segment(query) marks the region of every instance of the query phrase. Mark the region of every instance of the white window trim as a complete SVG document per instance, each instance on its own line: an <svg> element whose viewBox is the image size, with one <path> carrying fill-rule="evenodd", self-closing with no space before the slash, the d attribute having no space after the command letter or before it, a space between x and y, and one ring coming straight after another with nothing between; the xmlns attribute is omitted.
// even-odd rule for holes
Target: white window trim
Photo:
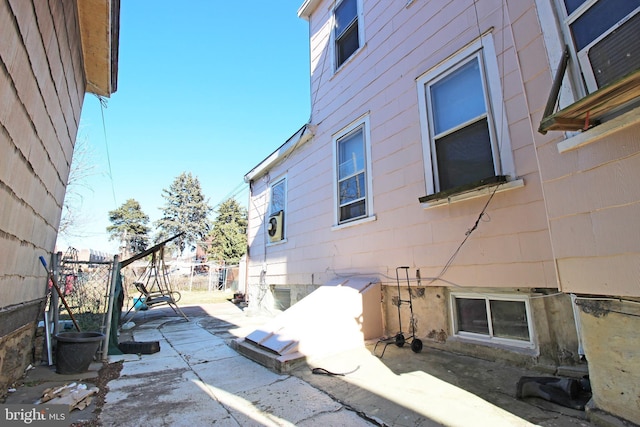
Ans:
<svg viewBox="0 0 640 427"><path fill-rule="evenodd" d="M480 64L484 67L483 74L488 101L487 110L489 119L488 123L492 139L492 145L498 146L498 156L493 156L498 158L499 164L495 165L500 175L505 175L512 179L515 175L515 169L509 135L508 124L502 94L499 71L492 33L487 33L482 36L443 62L421 75L417 79L417 87L419 102L419 108L425 177L427 195L436 194L436 187L433 172L433 163L430 130L430 126L425 85L440 76L446 74L452 69L471 57L479 54Z"/></svg>
<svg viewBox="0 0 640 427"><path fill-rule="evenodd" d="M486 294L472 293L452 292L449 297L451 329L454 337L464 340L489 344L494 344L510 348L533 349L537 348L535 329L534 330L533 316L529 297L525 295L506 294ZM529 334L529 341L502 338L481 334L462 331L458 331L456 307L455 298L473 299L510 301L519 302L524 302L527 316L527 323Z"/></svg>
<svg viewBox="0 0 640 427"><path fill-rule="evenodd" d="M338 67L336 57L336 51L335 28L336 24L335 19L335 10L342 0L334 4L330 11L331 21L330 41L331 51L331 63L333 74L335 74L353 59L363 48L365 44L364 30L363 0L356 0L358 23L358 49Z"/></svg>
<svg viewBox="0 0 640 427"><path fill-rule="evenodd" d="M282 182L284 182L284 205L283 209L284 215L284 225L283 229L284 239L274 242L268 241L268 235L267 238L267 246L272 246L282 244L287 242L288 234L287 230L288 218L288 199L287 195L288 185L288 179L286 174L278 177L278 178L271 181L268 186L268 205L266 213L265 228L265 234L267 234L266 227L268 221L272 214L272 188Z"/></svg>
<svg viewBox="0 0 640 427"><path fill-rule="evenodd" d="M557 3L553 4L555 0L535 0L536 6L540 17L539 19L543 34L545 45L547 48L547 56L552 69L551 75L555 76L559 64L564 54L565 46L570 42L565 37L565 32L557 23L557 13L558 7ZM575 84L576 78L572 69L576 67L570 64L565 74L558 99L559 103L558 107L561 109L575 102L579 97L578 93L583 89L575 89L582 86L581 84Z"/></svg>
<svg viewBox="0 0 640 427"><path fill-rule="evenodd" d="M371 145L369 112L355 120L332 136L333 162L333 197L334 201L333 206L334 216L332 230L339 229L371 221L377 219L373 213L372 179ZM339 221L340 214L339 209L338 184L338 162L337 141L341 138L361 126L363 127L363 134L365 149L365 156L366 196L365 194L366 215L361 218L341 223Z"/></svg>

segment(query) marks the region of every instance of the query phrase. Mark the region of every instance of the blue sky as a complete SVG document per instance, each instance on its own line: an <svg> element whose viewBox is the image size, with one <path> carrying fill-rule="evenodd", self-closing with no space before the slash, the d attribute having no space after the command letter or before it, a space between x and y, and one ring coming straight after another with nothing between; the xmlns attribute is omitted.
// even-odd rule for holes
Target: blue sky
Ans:
<svg viewBox="0 0 640 427"><path fill-rule="evenodd" d="M82 217L76 228L85 236L58 241L58 250L70 247L114 251L118 244L107 239L108 212L120 206L129 198L136 199L153 222L159 218L164 204L162 193L181 172L190 172L199 179L205 196L214 207L235 190L237 200L246 205L248 197L247 186L241 186L245 174L283 143L310 118L308 23L296 15L302 0L224 2L219 0L191 0L179 4L163 0L122 0L121 7L118 89L107 101L107 107L102 109L98 98L90 94L85 96L78 137L85 140L90 149L95 174L82 183Z"/></svg>

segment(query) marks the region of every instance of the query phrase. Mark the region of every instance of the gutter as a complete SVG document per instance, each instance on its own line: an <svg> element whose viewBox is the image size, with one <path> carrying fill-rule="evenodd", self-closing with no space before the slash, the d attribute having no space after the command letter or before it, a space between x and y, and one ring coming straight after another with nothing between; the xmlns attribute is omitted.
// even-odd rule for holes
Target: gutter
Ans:
<svg viewBox="0 0 640 427"><path fill-rule="evenodd" d="M266 174L270 168L279 163L297 148L312 139L315 133L315 127L307 123L303 126L282 145L244 176L244 182L249 183Z"/></svg>

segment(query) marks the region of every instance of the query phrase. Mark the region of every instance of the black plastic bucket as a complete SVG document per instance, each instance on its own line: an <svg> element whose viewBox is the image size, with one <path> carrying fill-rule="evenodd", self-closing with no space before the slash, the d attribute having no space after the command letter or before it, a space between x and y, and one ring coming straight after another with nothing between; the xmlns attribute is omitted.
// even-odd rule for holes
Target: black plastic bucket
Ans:
<svg viewBox="0 0 640 427"><path fill-rule="evenodd" d="M97 332L65 332L54 335L57 341L56 352L56 372L60 374L74 374L87 372L90 365L101 343L106 338L104 334Z"/></svg>

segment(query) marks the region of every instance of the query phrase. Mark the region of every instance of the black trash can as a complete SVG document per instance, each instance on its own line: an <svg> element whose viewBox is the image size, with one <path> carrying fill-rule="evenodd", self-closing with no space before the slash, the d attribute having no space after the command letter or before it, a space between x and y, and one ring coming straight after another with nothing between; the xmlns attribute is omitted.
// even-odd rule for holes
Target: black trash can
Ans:
<svg viewBox="0 0 640 427"><path fill-rule="evenodd" d="M87 372L90 365L102 341L104 340L105 335L99 332L64 332L55 335L56 341L56 372L60 374L74 374Z"/></svg>

